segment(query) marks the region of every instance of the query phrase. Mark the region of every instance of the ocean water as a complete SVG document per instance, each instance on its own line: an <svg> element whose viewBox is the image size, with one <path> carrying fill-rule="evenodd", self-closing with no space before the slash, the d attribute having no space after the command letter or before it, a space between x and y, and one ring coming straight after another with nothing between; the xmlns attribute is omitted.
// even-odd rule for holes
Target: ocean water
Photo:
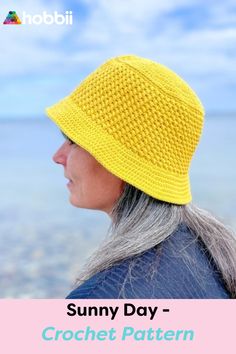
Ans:
<svg viewBox="0 0 236 354"><path fill-rule="evenodd" d="M0 120L0 160L1 164L0 183L0 283L0 298L64 298L70 290L80 268L105 235L110 223L108 216L102 212L76 208L70 205L68 198L69 194L64 176L62 167L53 163L52 156L62 142L63 138L55 125L46 116L40 119L24 120ZM236 229L236 141L235 137L236 127L236 117L226 117L206 118L203 135L192 162L190 173L193 201L197 205L210 211L223 221Z"/></svg>

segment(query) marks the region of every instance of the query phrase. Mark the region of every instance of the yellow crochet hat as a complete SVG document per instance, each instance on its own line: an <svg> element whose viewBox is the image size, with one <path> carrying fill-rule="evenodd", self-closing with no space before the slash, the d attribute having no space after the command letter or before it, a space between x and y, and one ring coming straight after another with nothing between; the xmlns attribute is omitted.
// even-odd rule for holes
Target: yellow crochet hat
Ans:
<svg viewBox="0 0 236 354"><path fill-rule="evenodd" d="M204 109L198 97L185 81L167 67L148 59L133 55L126 55L112 58L104 63L82 81L80 85L68 96L46 110L48 115L68 137L88 151L110 172L149 195L160 200L176 204L185 204L191 201L189 170L191 159L199 140L203 125Z"/></svg>

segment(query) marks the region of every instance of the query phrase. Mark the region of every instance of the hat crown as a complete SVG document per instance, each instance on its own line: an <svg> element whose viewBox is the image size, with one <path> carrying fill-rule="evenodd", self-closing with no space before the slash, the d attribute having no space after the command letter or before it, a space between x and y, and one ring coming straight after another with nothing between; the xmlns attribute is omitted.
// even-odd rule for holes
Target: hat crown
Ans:
<svg viewBox="0 0 236 354"><path fill-rule="evenodd" d="M88 76L75 90L71 95L74 103L81 108L92 121L102 127L104 131L113 136L115 140L134 152L140 158L171 172L183 175L187 173L192 155L196 147L201 132L203 119L203 108L197 96L187 83L176 74L165 66L147 59L131 55L114 57L102 65Z"/></svg>
<svg viewBox="0 0 236 354"><path fill-rule="evenodd" d="M173 71L167 67L162 64L153 61L149 59L143 58L133 55L128 55L124 56L120 56L113 59L125 63L145 77L151 82L168 95L172 98L179 99L184 103L190 105L194 109L199 110L199 112L204 113L204 109L201 102L196 94L190 86L178 75Z"/></svg>

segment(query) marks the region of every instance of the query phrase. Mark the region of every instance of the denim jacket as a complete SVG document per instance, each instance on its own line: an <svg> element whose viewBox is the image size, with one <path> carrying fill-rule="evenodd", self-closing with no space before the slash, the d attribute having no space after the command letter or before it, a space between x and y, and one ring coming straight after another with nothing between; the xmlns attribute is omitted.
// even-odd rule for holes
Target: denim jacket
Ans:
<svg viewBox="0 0 236 354"><path fill-rule="evenodd" d="M69 299L139 299L205 299L230 298L230 295L224 286L221 275L218 271L204 245L188 228L184 223L181 223L175 232L174 232L160 244L142 253L137 256L126 259L106 270L99 272L86 281L65 298Z"/></svg>

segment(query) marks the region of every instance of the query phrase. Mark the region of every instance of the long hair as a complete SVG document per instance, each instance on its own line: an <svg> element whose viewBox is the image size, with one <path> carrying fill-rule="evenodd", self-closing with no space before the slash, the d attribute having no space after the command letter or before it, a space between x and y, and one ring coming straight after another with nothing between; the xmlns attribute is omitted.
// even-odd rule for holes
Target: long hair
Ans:
<svg viewBox="0 0 236 354"><path fill-rule="evenodd" d="M112 222L105 238L99 247L88 260L76 280L75 285L78 286L95 274L112 266L129 257L135 256L161 243L176 230L181 222L185 223L191 231L195 234L196 238L200 238L206 247L208 252L222 276L223 281L232 298L236 298L236 238L232 229L226 226L207 211L199 208L191 203L184 205L176 205L158 200L148 195L129 184L125 184L124 190L120 197L115 204L111 213Z"/></svg>

